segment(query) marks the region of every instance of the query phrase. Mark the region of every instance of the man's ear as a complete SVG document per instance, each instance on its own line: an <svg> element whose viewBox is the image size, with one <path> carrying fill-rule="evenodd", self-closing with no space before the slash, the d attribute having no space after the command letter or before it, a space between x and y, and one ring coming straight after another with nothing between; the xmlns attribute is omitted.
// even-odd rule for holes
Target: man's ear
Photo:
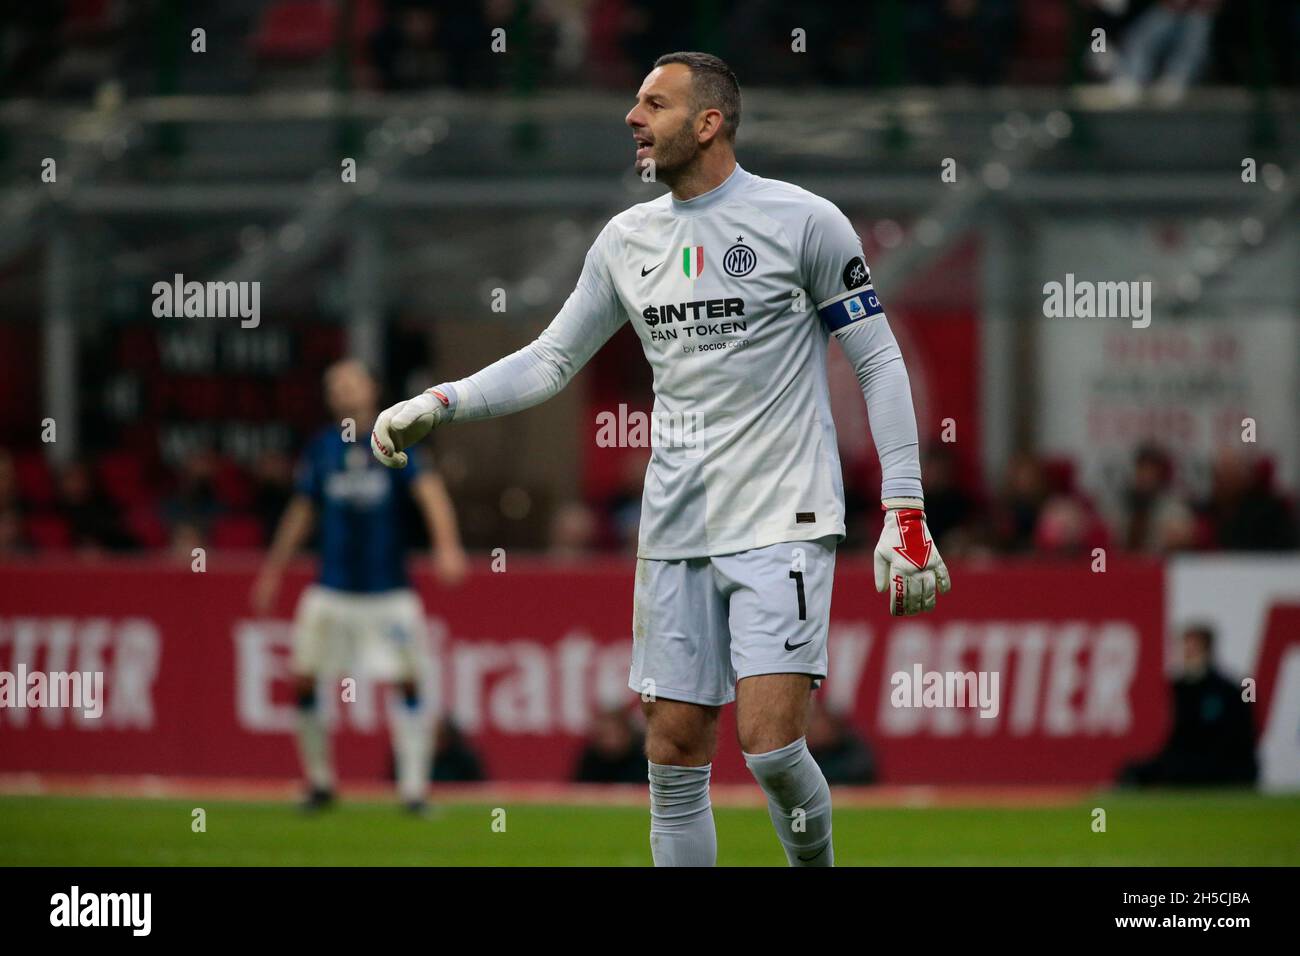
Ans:
<svg viewBox="0 0 1300 956"><path fill-rule="evenodd" d="M697 140L702 144L708 143L721 133L723 125L723 115L718 109L705 109L697 120Z"/></svg>

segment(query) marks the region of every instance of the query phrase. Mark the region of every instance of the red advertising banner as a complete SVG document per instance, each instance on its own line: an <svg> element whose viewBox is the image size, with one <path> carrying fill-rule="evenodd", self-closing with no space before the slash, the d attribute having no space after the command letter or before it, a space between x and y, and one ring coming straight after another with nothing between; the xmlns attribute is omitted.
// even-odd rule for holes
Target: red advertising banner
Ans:
<svg viewBox="0 0 1300 956"><path fill-rule="evenodd" d="M830 676L817 695L824 706L846 714L875 751L884 783L1075 784L1109 781L1121 764L1157 750L1167 727L1168 703L1163 657L1165 620L1164 573L1159 564L1113 564L1105 574L1080 565L953 565L954 588L932 615L893 619L874 589L869 563L842 555L837 572L830 641ZM286 778L298 773L289 657L294 600L310 579L305 567L289 577L274 617L257 620L246 608L255 564L242 559L232 568L216 553L203 573L159 561L0 566L0 673L103 673L102 715L92 718L73 708L0 706L0 770ZM626 684L630 652L632 565L626 561L561 564L512 557L503 574L481 566L454 591L420 576L435 664L427 681L440 709L451 714L481 752L490 779L568 780L592 717L603 708L636 703ZM355 703L326 693L335 726L338 769L344 778L380 778L388 769L383 690L359 677ZM930 673L978 675L989 698L964 707L934 706ZM714 773L720 782L747 780L728 707Z"/></svg>

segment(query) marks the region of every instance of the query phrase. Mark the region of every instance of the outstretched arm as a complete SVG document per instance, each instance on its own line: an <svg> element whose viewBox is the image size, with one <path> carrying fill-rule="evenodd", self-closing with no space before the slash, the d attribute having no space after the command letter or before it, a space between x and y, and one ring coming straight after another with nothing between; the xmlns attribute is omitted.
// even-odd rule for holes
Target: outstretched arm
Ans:
<svg viewBox="0 0 1300 956"><path fill-rule="evenodd" d="M501 416L536 405L558 393L627 319L618 302L606 263L604 247L610 230L608 226L589 250L577 285L551 324L532 343L462 380L440 384L413 398L385 410L377 419L371 442L374 455L389 467L403 467L407 460L405 450L438 425Z"/></svg>
<svg viewBox="0 0 1300 956"><path fill-rule="evenodd" d="M551 324L530 344L466 378L439 386L449 398L449 421L460 422L501 416L525 409L549 399L559 392L613 334L625 318L614 299L612 289L589 277L584 268L584 275Z"/></svg>

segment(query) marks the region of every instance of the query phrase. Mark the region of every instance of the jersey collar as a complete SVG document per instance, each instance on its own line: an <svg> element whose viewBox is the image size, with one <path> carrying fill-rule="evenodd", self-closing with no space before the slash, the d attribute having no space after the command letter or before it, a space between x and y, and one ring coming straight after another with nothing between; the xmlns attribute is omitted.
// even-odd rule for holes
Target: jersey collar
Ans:
<svg viewBox="0 0 1300 956"><path fill-rule="evenodd" d="M737 163L727 178L720 184L709 191L687 200L679 200L669 192L673 214L687 216L694 216L713 208L727 201L740 187L745 180L752 177Z"/></svg>

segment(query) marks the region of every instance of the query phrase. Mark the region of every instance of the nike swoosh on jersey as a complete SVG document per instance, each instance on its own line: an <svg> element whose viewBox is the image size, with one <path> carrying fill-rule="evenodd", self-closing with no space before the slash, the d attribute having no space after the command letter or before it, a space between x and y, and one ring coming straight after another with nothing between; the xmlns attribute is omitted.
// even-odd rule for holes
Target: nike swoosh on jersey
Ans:
<svg viewBox="0 0 1300 956"><path fill-rule="evenodd" d="M812 643L812 640L805 641L798 644L791 645L788 639L784 643L785 650L792 651L808 644Z"/></svg>
<svg viewBox="0 0 1300 956"><path fill-rule="evenodd" d="M659 267L662 263L657 264L649 269L647 269L643 266L641 270L641 276L644 277L649 274L649 272L653 271Z"/></svg>

